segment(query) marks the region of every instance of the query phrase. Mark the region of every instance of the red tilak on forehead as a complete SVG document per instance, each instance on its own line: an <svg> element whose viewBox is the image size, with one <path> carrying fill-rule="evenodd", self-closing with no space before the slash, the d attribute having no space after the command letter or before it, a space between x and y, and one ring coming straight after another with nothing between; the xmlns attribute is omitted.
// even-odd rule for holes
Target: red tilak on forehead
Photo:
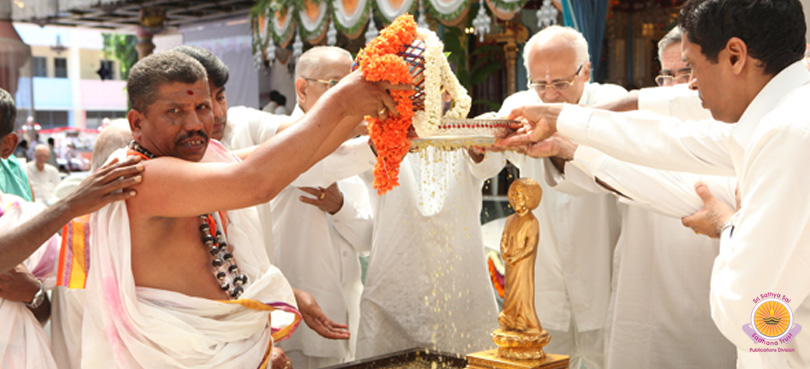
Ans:
<svg viewBox="0 0 810 369"><path fill-rule="evenodd" d="M189 90L187 90L187 94L191 96L192 95L194 95L193 91Z"/></svg>

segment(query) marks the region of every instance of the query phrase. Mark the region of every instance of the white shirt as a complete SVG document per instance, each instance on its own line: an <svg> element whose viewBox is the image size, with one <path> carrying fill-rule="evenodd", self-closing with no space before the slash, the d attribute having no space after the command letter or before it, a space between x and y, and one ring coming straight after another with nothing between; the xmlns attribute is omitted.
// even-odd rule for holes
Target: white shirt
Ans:
<svg viewBox="0 0 810 369"><path fill-rule="evenodd" d="M345 277L340 247L333 242L330 222L327 214L315 206L301 202L299 196L312 197L297 187L327 187L339 180L359 174L372 168L376 158L369 146L367 136L346 141L333 153L311 167L277 195L271 202L275 251L274 261L294 287L311 293L327 317L337 322L349 324L349 308L342 281ZM348 340L327 340L309 328L302 325L293 337L279 344L284 350L302 350L305 355L321 357L344 358L350 353ZM354 265L358 271L345 271L359 279L359 265L357 261ZM296 119L304 114L299 107L290 118Z"/></svg>
<svg viewBox="0 0 810 369"><path fill-rule="evenodd" d="M676 117L683 120L705 120L712 119L711 113L703 107L697 91L690 90L687 84L679 84L673 86L644 88L639 91L638 102L639 110L649 111L662 115L672 117Z"/></svg>
<svg viewBox="0 0 810 369"><path fill-rule="evenodd" d="M509 155L509 159L520 169L520 176L536 179L543 189L543 199L534 213L540 222L540 238L535 269L535 302L538 316L544 328L561 331L568 331L573 318L579 331L587 331L604 328L610 296L611 262L614 246L619 234L620 220L615 197L606 193L596 195L583 191L576 196L560 191L571 186L563 181L552 187L547 180L556 170L548 159L534 159L521 155ZM621 97L628 92L619 86L587 83L579 102L583 105L598 105ZM522 91L511 96L505 100L498 114L506 114L518 106L542 103L535 91Z"/></svg>
<svg viewBox="0 0 810 369"><path fill-rule="evenodd" d="M611 299L606 331L605 368L654 367L666 362L668 366L683 368L696 367L728 368L733 366L737 357L735 347L723 337L711 320L709 301L709 286L713 260L717 256L719 241L695 234L681 224L681 217L692 215L704 206L693 185L701 180L727 205L735 207L736 178L657 170L620 161L587 146L580 146L573 161L566 164L566 173L575 165L589 173L589 186L597 178L627 197L619 197L621 202L628 204L622 211L622 231L615 249ZM667 115L681 118L707 115L694 91L669 87L643 89L639 101L639 108L650 107ZM677 102L679 96L692 102L690 110ZM673 310L682 313L672 315Z"/></svg>
<svg viewBox="0 0 810 369"><path fill-rule="evenodd" d="M221 143L229 150L238 150L261 144L275 136L281 123L291 119L287 116L280 116L244 106L228 108L228 121L225 127ZM262 234L269 259L273 264L274 250L274 242L270 202L255 206L259 217L259 221L262 226Z"/></svg>
<svg viewBox="0 0 810 369"><path fill-rule="evenodd" d="M57 200L54 194L54 190L61 180L58 170L50 164L44 163L42 172L37 168L35 160L26 164L26 170L35 199L35 201L44 204L49 205Z"/></svg>
<svg viewBox="0 0 810 369"><path fill-rule="evenodd" d="M807 189L810 184L810 118L805 107L810 98L810 74L799 61L783 70L768 82L746 109L738 123L732 125L718 122L699 124L669 120L657 122L584 109L574 106L565 107L558 120L559 131L577 141L597 148L620 159L661 168L737 176L739 180L741 196L741 209L732 219L735 226L733 233L726 231L722 236L719 254L714 263L711 281L711 303L712 317L719 330L738 348L738 365L746 367L810 367L810 335L800 333L789 343L777 347L796 350L792 352L759 353L751 350L771 347L754 343L741 328L750 322L754 306L754 299L769 292L789 296L795 324L810 322L810 302L805 301L810 292L810 225L810 200ZM629 124L637 135L623 135Z"/></svg>
<svg viewBox="0 0 810 369"><path fill-rule="evenodd" d="M373 226L373 221L368 188L359 176L353 176L337 182L344 199L342 208L334 214L327 215L331 223L330 233L333 244L337 246L341 264L341 272L340 279L348 313L348 324L351 335L349 342L349 353L345 360L349 361L354 359L356 352L356 344L360 318L360 300L363 288L361 277L361 268L358 257L362 253L368 253L371 249Z"/></svg>
<svg viewBox="0 0 810 369"><path fill-rule="evenodd" d="M474 165L465 150L445 151L428 147L423 151L406 155L400 166L398 186L379 197L374 189L370 196L375 222L372 247L361 304L361 319L357 350L359 359L414 347L430 347L449 352L473 352L494 347L489 334L498 327L496 302L487 270L480 221L483 181L497 174L504 165L500 154L490 154L480 163ZM363 177L369 183L374 179ZM424 165L420 155L425 155Z"/></svg>
<svg viewBox="0 0 810 369"><path fill-rule="evenodd" d="M221 142L228 150L241 149L260 144L266 141L277 133L280 123L287 121L290 117L272 114L259 110L242 106L228 108L227 115L228 119Z"/></svg>

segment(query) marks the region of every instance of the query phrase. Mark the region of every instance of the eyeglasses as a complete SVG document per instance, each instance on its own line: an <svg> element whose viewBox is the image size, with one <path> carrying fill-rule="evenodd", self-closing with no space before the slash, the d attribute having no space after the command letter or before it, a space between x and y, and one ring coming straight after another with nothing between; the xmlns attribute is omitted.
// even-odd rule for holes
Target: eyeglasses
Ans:
<svg viewBox="0 0 810 369"><path fill-rule="evenodd" d="M691 68L684 68L677 71L677 75L673 75L668 73L663 73L660 75L656 76L655 81L658 86L671 86L677 84L688 83L691 73Z"/></svg>
<svg viewBox="0 0 810 369"><path fill-rule="evenodd" d="M304 80L309 81L321 83L326 85L327 89L328 89L335 86L335 85L339 83L339 80L333 80L335 79L330 80L326 80L318 79L313 78L303 77Z"/></svg>
<svg viewBox="0 0 810 369"><path fill-rule="evenodd" d="M526 87L535 89L537 93L543 93L549 88L559 91L565 90L574 84L582 69L585 63L581 63L573 76L570 80L560 80L550 83L530 81Z"/></svg>

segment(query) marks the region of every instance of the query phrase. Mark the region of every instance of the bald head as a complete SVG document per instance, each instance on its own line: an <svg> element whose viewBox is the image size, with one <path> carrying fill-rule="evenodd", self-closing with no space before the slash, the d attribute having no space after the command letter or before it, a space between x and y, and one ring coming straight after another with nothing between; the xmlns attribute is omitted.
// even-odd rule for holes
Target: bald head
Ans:
<svg viewBox="0 0 810 369"><path fill-rule="evenodd" d="M295 72L295 84L298 103L303 111L307 112L323 94L328 88L351 72L352 58L349 52L341 48L329 46L316 46L303 53L297 62Z"/></svg>
<svg viewBox="0 0 810 369"><path fill-rule="evenodd" d="M584 84L589 80L590 66L587 42L581 33L571 28L556 26L551 26L535 34L526 44L524 50L524 62L529 75L530 83L540 84L546 86L557 84L560 88L535 89L539 96L544 102L565 102L574 104L578 103L584 90ZM564 87L562 82L572 82Z"/></svg>
<svg viewBox="0 0 810 369"><path fill-rule="evenodd" d="M45 144L37 144L34 149L35 153L34 154L35 160L37 167L41 170L44 164L48 161L50 154L50 148Z"/></svg>
<svg viewBox="0 0 810 369"><path fill-rule="evenodd" d="M102 166L113 152L128 145L133 139L127 119L115 119L110 122L101 132L97 138L93 151L92 158L91 171L95 171Z"/></svg>

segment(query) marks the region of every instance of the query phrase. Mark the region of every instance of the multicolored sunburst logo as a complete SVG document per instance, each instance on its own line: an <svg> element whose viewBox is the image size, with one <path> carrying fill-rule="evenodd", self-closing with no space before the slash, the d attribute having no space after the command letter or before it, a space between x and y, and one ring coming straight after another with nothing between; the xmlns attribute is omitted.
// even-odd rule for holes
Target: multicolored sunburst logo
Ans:
<svg viewBox="0 0 810 369"><path fill-rule="evenodd" d="M788 304L780 300L771 298L772 299L765 299L756 304L753 310L751 318L751 324L756 330L760 334L766 339L777 340L787 334L789 329L793 324L793 314Z"/></svg>
<svg viewBox="0 0 810 369"><path fill-rule="evenodd" d="M755 305L751 314L750 322L743 325L742 330L756 344L762 344L768 346L777 346L786 344L793 340L802 329L802 325L794 323L794 316L792 311L789 306L790 299L786 296L778 293L768 292L757 297L753 300ZM793 348L784 348L775 348L753 349L751 350L770 350L766 352L777 352L775 350L782 352L792 352Z"/></svg>

